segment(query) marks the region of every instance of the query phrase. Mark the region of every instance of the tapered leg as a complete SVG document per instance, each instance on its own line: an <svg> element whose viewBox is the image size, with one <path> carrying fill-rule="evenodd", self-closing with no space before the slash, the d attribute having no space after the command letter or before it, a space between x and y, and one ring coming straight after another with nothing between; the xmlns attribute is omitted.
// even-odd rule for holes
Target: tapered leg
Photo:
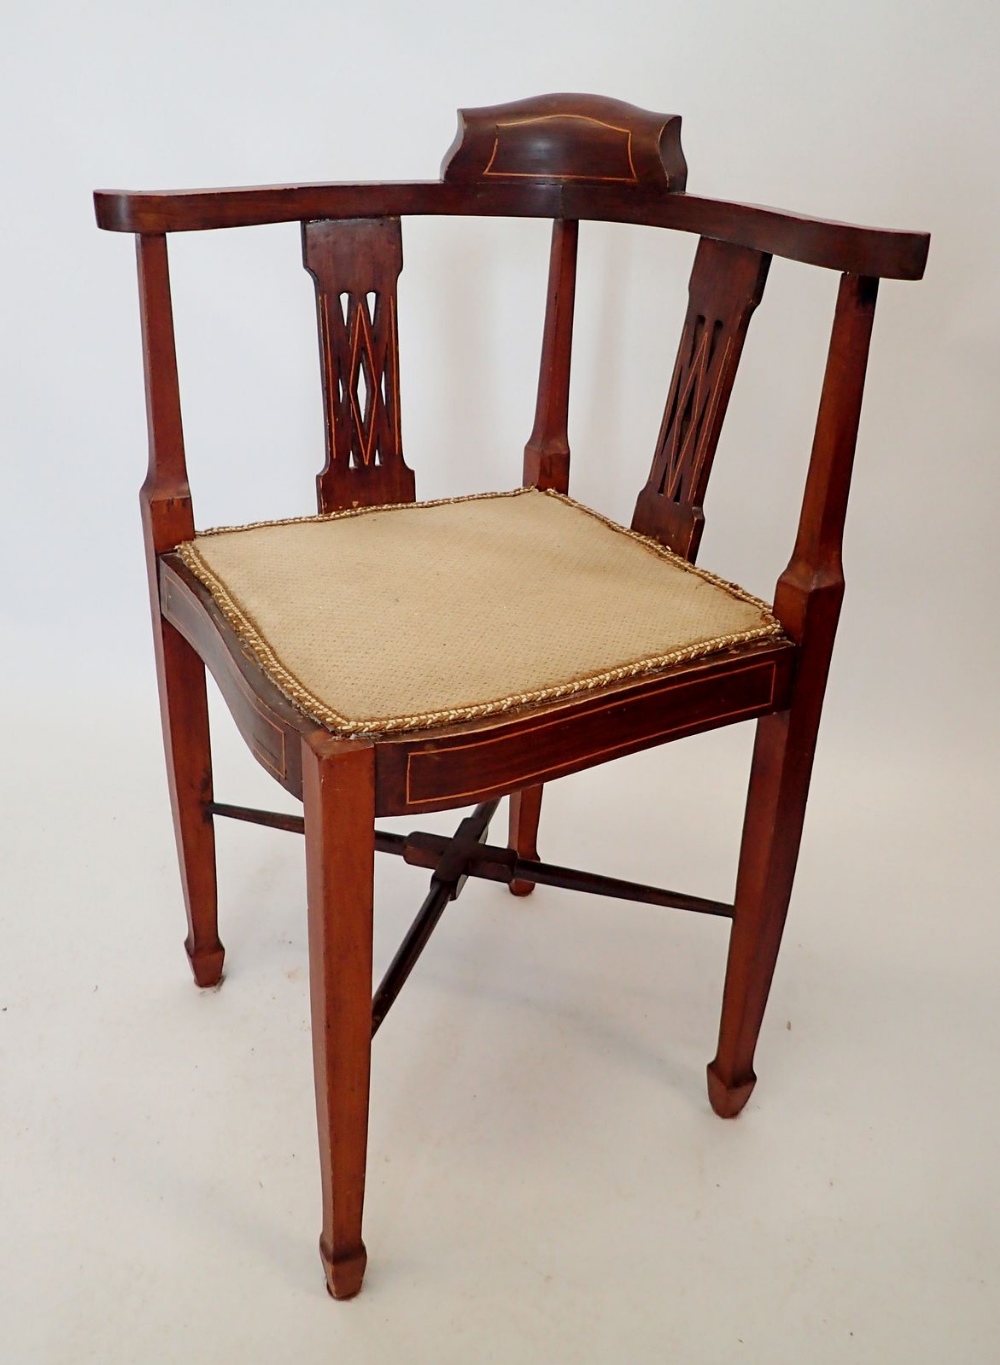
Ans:
<svg viewBox="0 0 1000 1365"><path fill-rule="evenodd" d="M372 948L374 856L374 746L366 740L346 741L316 733L303 740L303 788L306 846L311 1010L324 1222L319 1246L331 1295L347 1299L360 1291L366 1263L362 1224L366 1162L372 1018Z"/></svg>
<svg viewBox="0 0 1000 1365"><path fill-rule="evenodd" d="M793 554L775 589L774 610L787 634L798 645L799 654L791 708L758 721L740 859L718 1050L707 1071L712 1108L725 1118L739 1113L754 1087L753 1056L776 961L796 867L822 704L844 588L841 547L878 281L847 273L842 276L800 522Z"/></svg>
<svg viewBox="0 0 1000 1365"><path fill-rule="evenodd" d="M185 946L197 984L202 987L216 986L223 974L224 948L218 936L215 834L209 806L213 799L212 769L205 671L201 659L172 625L158 617L154 621L163 731L169 786L188 926Z"/></svg>
<svg viewBox="0 0 1000 1365"><path fill-rule="evenodd" d="M514 849L519 857L538 861L537 836L543 790L543 785L535 785L513 793L509 797L509 824L508 847ZM517 896L528 896L534 889L535 883L514 878L508 885L510 892Z"/></svg>
<svg viewBox="0 0 1000 1365"><path fill-rule="evenodd" d="M708 1091L713 1110L722 1117L733 1117L743 1109L757 1081L753 1066L755 1048L771 984L794 879L812 764L816 727L789 711L765 717L758 722L740 856L717 1055L708 1068Z"/></svg>

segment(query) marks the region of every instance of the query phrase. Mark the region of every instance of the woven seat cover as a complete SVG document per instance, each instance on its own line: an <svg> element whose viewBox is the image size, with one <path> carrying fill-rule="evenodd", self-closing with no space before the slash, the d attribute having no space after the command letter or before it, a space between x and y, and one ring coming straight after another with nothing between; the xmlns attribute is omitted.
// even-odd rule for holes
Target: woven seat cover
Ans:
<svg viewBox="0 0 1000 1365"><path fill-rule="evenodd" d="M210 591L230 624L278 688L311 717L339 734L382 733L444 725L584 692L752 641L781 635L781 628L764 603L559 494L523 488L510 493L349 511L323 516L206 531L178 548L185 563Z"/></svg>

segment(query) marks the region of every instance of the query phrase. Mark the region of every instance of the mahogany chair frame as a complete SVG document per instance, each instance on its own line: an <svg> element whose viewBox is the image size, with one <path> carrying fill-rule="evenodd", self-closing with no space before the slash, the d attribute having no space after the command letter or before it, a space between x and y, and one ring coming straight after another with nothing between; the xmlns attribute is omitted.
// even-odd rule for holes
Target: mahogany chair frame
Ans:
<svg viewBox="0 0 1000 1365"><path fill-rule="evenodd" d="M168 774L188 921L187 952L199 986L219 983L225 958L217 923L214 819L230 817L305 833L311 1004L322 1179L322 1257L331 1294L347 1298L359 1291L367 1260L362 1235L371 1040L448 903L471 876L499 881L521 896L540 883L732 918L718 1049L708 1068L708 1096L718 1115L737 1115L755 1086L754 1054L790 899L826 680L844 588L840 553L879 277L920 279L930 243L927 234L870 229L689 195L677 119L592 96L559 95L459 113L459 132L437 182L324 184L162 193L99 191L94 198L101 228L136 234L150 457L141 499ZM693 561L700 538L706 487L746 332L774 255L841 272L841 278L797 537L773 603L786 638L757 643L587 694L432 730L343 738L320 728L283 695L245 652L211 597L173 551L196 532L184 450L167 255L168 233L290 221L302 222L304 261L316 282L327 431L327 462L317 481L320 511L415 500L414 476L403 460L399 423L395 285L402 263L400 217L413 214L545 217L554 221L535 424L524 452L523 483L566 492L569 478L568 403L578 230L580 220L645 224L699 235L680 347L650 476L637 501L633 526ZM544 782L674 738L747 719L758 721L733 905L546 864L535 848ZM216 802L213 789L205 673L207 664L256 759L305 806L303 819ZM374 853L391 853L432 871L430 889L416 920L371 999ZM379 832L375 818L472 805L453 837ZM510 797L508 846L485 843L490 820L503 796Z"/></svg>

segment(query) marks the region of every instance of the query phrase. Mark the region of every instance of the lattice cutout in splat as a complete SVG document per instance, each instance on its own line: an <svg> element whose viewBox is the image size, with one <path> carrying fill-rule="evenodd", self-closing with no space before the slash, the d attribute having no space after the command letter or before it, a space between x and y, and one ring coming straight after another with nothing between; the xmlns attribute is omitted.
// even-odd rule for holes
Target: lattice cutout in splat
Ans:
<svg viewBox="0 0 1000 1365"><path fill-rule="evenodd" d="M675 370L658 444L663 448L662 472L657 491L675 503L680 503L685 493L698 484L708 451L705 437L710 429L714 399L718 398L718 388L712 384L713 369L717 372L726 357L719 354L724 323L717 319L710 322L700 314L695 317L691 333L686 369L679 365ZM722 344L727 350L732 342L728 340Z"/></svg>
<svg viewBox="0 0 1000 1365"><path fill-rule="evenodd" d="M399 219L313 221L303 226L304 262L316 283L327 438L327 463L317 480L321 510L414 500L415 478L403 461L400 428L396 283L403 263Z"/></svg>
<svg viewBox="0 0 1000 1365"><path fill-rule="evenodd" d="M386 358L375 345L377 308L368 301L378 297L370 294L362 299L351 299L345 320L350 359L347 392L350 404L351 451L350 462L353 466L380 463L382 429L389 418L386 406L384 379ZM396 447L399 443L397 430L392 433Z"/></svg>
<svg viewBox="0 0 1000 1365"><path fill-rule="evenodd" d="M750 318L762 295L770 257L748 248L702 239L696 255L690 283L690 300L649 479L638 498L632 528L653 536L693 561L704 524L702 505Z"/></svg>

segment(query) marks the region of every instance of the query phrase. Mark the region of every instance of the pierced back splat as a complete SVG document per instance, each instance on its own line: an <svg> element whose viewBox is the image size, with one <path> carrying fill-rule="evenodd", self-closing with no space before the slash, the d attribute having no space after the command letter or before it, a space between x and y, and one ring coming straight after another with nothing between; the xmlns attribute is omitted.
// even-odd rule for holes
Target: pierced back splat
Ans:
<svg viewBox="0 0 1000 1365"><path fill-rule="evenodd" d="M317 480L320 511L415 500L415 476L403 461L400 425L396 283L403 264L399 218L312 221L303 224L303 261L315 281L326 423L327 461Z"/></svg>
<svg viewBox="0 0 1000 1365"><path fill-rule="evenodd" d="M702 504L751 315L761 299L771 256L748 248L703 238L697 250L689 287L689 304L648 483L639 494L632 522L633 529L654 537L691 561L695 560L704 524Z"/></svg>

